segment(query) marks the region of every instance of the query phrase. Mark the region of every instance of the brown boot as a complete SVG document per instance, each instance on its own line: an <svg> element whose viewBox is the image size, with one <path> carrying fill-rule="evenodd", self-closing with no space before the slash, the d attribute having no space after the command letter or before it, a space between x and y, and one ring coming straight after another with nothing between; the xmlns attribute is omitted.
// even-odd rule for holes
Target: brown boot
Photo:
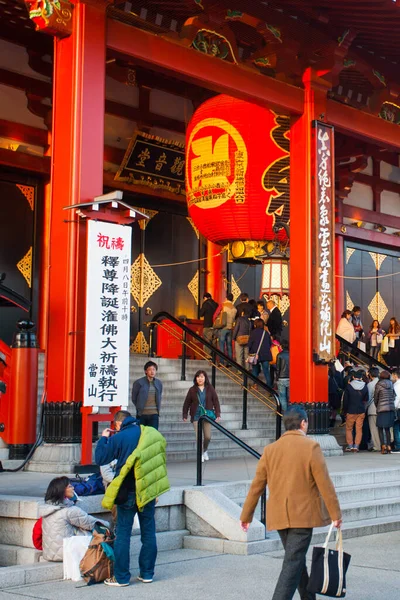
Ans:
<svg viewBox="0 0 400 600"><path fill-rule="evenodd" d="M387 454L388 452L387 453L387 449L386 445L382 445L381 448L381 454Z"/></svg>
<svg viewBox="0 0 400 600"><path fill-rule="evenodd" d="M386 445L387 453L387 454L391 454L392 451L391 446L392 445Z"/></svg>

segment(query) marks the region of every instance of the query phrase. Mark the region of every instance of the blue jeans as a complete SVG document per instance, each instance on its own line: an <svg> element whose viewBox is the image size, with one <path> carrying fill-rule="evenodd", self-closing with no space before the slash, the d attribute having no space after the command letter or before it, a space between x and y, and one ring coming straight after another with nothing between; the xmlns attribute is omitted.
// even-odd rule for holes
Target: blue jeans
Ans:
<svg viewBox="0 0 400 600"><path fill-rule="evenodd" d="M277 381L277 386L279 397L281 404L283 410L285 411L288 409L289 399L289 385L290 381L289 378L284 378L282 379Z"/></svg>
<svg viewBox="0 0 400 600"><path fill-rule="evenodd" d="M114 575L118 583L129 583L131 577L130 570L130 543L133 524L135 514L138 513L141 535L141 539L142 547L139 556L139 563L140 575L145 579L152 579L154 574L154 568L157 555L157 550L155 520L155 501L148 503L141 512L137 509L135 494L134 492L129 492L127 501L123 504L117 506L117 528L116 539L114 543L114 552L115 556Z"/></svg>
<svg viewBox="0 0 400 600"><path fill-rule="evenodd" d="M270 366L269 361L262 361L264 362L259 362L255 365L253 365L252 370L252 375L258 377L262 368L266 383L270 388L271 386Z"/></svg>
<svg viewBox="0 0 400 600"><path fill-rule="evenodd" d="M230 329L221 329L219 333L219 341L220 351L224 353L231 359L233 358L232 347L232 330ZM226 346L226 352L225 349L225 344Z"/></svg>
<svg viewBox="0 0 400 600"><path fill-rule="evenodd" d="M393 430L394 442L395 450L400 450L400 421L398 420L396 420L393 426Z"/></svg>
<svg viewBox="0 0 400 600"><path fill-rule="evenodd" d="M151 415L142 415L138 417L139 421L140 421L140 425L149 426L150 426L158 430L159 426L159 416L158 414L155 414Z"/></svg>

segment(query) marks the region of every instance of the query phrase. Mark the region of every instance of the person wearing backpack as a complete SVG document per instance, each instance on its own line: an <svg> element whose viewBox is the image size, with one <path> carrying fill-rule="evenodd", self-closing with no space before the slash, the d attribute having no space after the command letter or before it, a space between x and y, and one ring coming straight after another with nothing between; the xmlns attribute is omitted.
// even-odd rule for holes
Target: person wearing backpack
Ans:
<svg viewBox="0 0 400 600"><path fill-rule="evenodd" d="M63 539L78 535L85 535L93 530L96 523L100 523L109 528L109 523L88 514L82 509L75 505L77 500L74 489L68 477L56 477L50 482L45 495L45 504L40 506L39 511L42 521L42 538L43 558L48 561L63 561Z"/></svg>
<svg viewBox="0 0 400 600"><path fill-rule="evenodd" d="M169 489L166 467L165 438L153 427L140 425L127 410L121 410L114 416L114 429L108 428L104 430L95 448L95 461L97 465L104 466L117 458L116 474L106 491L102 506L110 511L115 503L117 507L117 530L114 545L114 576L107 578L103 583L113 587L124 587L130 585L130 541L135 514L138 513L142 546L139 556L140 575L136 578L143 583L151 583L153 579L157 550L155 519L155 499Z"/></svg>
<svg viewBox="0 0 400 600"><path fill-rule="evenodd" d="M347 446L345 452L358 452L360 443L362 438L363 424L365 417L369 396L367 386L363 380L364 375L364 371L360 370L355 372L353 380L345 387L343 398L343 411L346 416L346 440ZM356 431L355 438L353 441L353 430L354 424Z"/></svg>
<svg viewBox="0 0 400 600"><path fill-rule="evenodd" d="M221 352L225 353L231 360L233 358L232 347L232 332L237 310L236 309L233 304L233 293L227 293L226 300L222 305L221 314L221 327L219 330L219 345ZM227 368L231 366L230 363L226 363Z"/></svg>

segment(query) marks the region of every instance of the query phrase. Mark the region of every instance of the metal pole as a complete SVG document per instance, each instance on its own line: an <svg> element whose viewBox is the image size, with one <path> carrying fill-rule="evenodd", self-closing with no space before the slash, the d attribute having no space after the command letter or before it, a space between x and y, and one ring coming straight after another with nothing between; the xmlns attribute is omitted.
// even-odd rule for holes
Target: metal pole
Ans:
<svg viewBox="0 0 400 600"><path fill-rule="evenodd" d="M203 424L203 420L200 416L200 418L197 425L198 429L197 434L197 479L196 486L202 486L202 459L203 437L203 430L202 426Z"/></svg>
<svg viewBox="0 0 400 600"><path fill-rule="evenodd" d="M212 357L212 385L214 388L215 390L216 382L216 365L215 367L216 359L216 354L213 350L211 355Z"/></svg>
<svg viewBox="0 0 400 600"><path fill-rule="evenodd" d="M243 406L242 421L242 425L241 429L243 430L247 430L247 416L248 398L247 389L248 383L248 379L247 374L244 375L243 384Z"/></svg>
<svg viewBox="0 0 400 600"><path fill-rule="evenodd" d="M186 353L187 348L186 344L187 336L186 331L183 331L182 338L182 349L181 370L181 381L185 381L186 379L186 357L187 351Z"/></svg>
<svg viewBox="0 0 400 600"><path fill-rule="evenodd" d="M154 325L152 325L150 326L149 337L149 351L148 356L150 357L154 357L153 338L154 340Z"/></svg>
<svg viewBox="0 0 400 600"><path fill-rule="evenodd" d="M282 419L280 415L278 414L276 414L276 440L278 440L281 436L282 423ZM280 405L277 407L279 411L281 411L281 407Z"/></svg>
<svg viewBox="0 0 400 600"><path fill-rule="evenodd" d="M264 491L261 496L261 522L266 528L266 489L265 487ZM266 531L265 534L266 536Z"/></svg>

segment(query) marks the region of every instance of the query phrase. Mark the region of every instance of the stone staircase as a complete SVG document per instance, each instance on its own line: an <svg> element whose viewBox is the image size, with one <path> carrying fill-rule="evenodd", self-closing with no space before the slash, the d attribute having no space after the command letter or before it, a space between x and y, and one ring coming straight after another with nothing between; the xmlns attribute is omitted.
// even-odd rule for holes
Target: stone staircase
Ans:
<svg viewBox="0 0 400 600"><path fill-rule="evenodd" d="M256 516L247 533L242 531L239 524L240 512L251 481L234 482L197 487L174 488L160 498L156 508L156 526L159 551L171 551L183 548L221 553L246 555L278 551L281 547L277 532L266 532L260 521L260 507L256 512ZM344 519L343 532L345 538L359 537L392 531L400 530L400 467L396 463L392 466L331 474L341 505ZM42 562L41 553L33 548L31 537L33 525L38 517L39 504L43 501L36 498L26 497L0 496L0 570L0 588L62 578L62 564ZM101 496L83 498L81 506L89 512L107 519L110 515L101 508ZM136 559L140 548L139 531L134 528L132 532L131 545L132 566L136 566ZM313 543L321 543L325 538L327 528L314 530Z"/></svg>
<svg viewBox="0 0 400 600"><path fill-rule="evenodd" d="M182 422L182 409L187 391L193 384L193 379L197 370L204 369L211 379L211 368L207 361L193 360L188 360L186 367L186 381L181 381L181 360L165 359L154 359L158 366L158 376L163 384L163 398L160 419L160 432L167 438L167 456L169 462L178 462L196 459L196 443L192 424ZM223 426L256 450L260 451L269 443L275 440L275 414L249 392L248 396L248 407L247 430L241 430L242 418L242 388L223 373L217 370L216 381L216 387L221 407L221 422ZM211 459L243 456L247 453L221 433L213 428L211 441L208 452ZM143 366L148 359L142 355L133 355L130 362L130 390L134 380L143 376ZM135 415L135 410L130 401L128 408Z"/></svg>

